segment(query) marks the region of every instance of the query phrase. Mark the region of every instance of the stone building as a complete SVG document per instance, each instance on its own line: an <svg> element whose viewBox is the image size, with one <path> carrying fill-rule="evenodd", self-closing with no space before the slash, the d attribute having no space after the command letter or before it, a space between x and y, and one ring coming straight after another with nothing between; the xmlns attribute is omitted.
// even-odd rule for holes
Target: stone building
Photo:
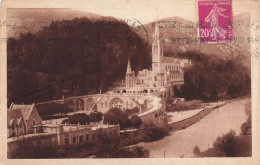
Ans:
<svg viewBox="0 0 260 165"><path fill-rule="evenodd" d="M57 137L58 145L70 145L84 143L88 142L88 143L96 141L99 135L99 134L103 133L103 135L115 135L120 136L120 126L118 125L99 125L95 126L83 125L73 125L69 124L71 125L59 125L57 128Z"/></svg>
<svg viewBox="0 0 260 165"><path fill-rule="evenodd" d="M25 138L30 138L31 142L33 143L37 143L37 140L41 139L41 143L45 145L55 145L64 146L73 145L77 145L85 143L89 143L96 142L97 139L100 134L103 134L103 136L111 135L115 135L120 136L120 126L118 125L107 125L101 124L91 125L69 124L65 123L67 124L44 124L32 126L38 131L33 134L29 134L22 136L23 138L16 139L10 138L8 138L8 143L12 144L13 143L17 140L19 140Z"/></svg>
<svg viewBox="0 0 260 165"><path fill-rule="evenodd" d="M9 137L22 135L32 133L34 132L33 126L36 125L43 123L42 122L42 120L37 111L35 104L29 105L25 105L13 104L13 102L7 112L7 119L8 137Z"/></svg>
<svg viewBox="0 0 260 165"><path fill-rule="evenodd" d="M153 35L152 52L152 70L144 69L138 72L137 76L131 69L130 59L128 62L126 73L125 82L126 91L130 91L136 93L141 92L148 93L152 93L156 91L160 91L160 87L168 88L174 85L184 84L184 77L183 68L191 64L191 60L185 59L179 59L172 57L165 57L163 53L163 41L161 33L160 35L159 26L157 22L155 25L155 31Z"/></svg>

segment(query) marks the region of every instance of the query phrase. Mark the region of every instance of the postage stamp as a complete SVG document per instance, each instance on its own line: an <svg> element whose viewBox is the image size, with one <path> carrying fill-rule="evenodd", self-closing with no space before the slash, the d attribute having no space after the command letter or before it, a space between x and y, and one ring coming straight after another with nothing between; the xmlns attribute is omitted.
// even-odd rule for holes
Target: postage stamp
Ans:
<svg viewBox="0 0 260 165"><path fill-rule="evenodd" d="M211 1L198 1L198 10L199 28L199 32L200 43L217 42L231 42L233 41L233 37L232 16L232 1L230 0L216 1L209 0Z"/></svg>

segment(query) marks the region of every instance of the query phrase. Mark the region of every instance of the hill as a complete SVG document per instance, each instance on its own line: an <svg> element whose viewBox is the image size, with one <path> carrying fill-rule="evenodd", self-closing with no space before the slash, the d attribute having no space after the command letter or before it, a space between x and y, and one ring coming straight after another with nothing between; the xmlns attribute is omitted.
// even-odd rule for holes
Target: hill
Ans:
<svg viewBox="0 0 260 165"><path fill-rule="evenodd" d="M26 9L18 8L20 9L14 8L16 9L8 9L7 16L7 37L13 37L17 38L21 34L25 33L30 32L34 34L39 31L49 26L53 21L70 20L71 20L77 17L85 17L93 21L114 19L110 17L105 17L95 14L77 10L67 9L55 9L49 8L51 9L41 8Z"/></svg>
<svg viewBox="0 0 260 165"><path fill-rule="evenodd" d="M108 20L99 20L93 21L85 17L70 20L54 21L47 27L35 33L27 33L23 34L18 38L9 38L7 43L8 83L8 102L27 103L38 102L60 98L64 95L79 95L95 93L99 93L99 90L106 91L109 86L115 81L124 77L128 58L130 58L133 70L138 70L149 66L151 61L147 45L127 24L118 21Z"/></svg>
<svg viewBox="0 0 260 165"><path fill-rule="evenodd" d="M195 23L179 17L172 17L159 20L160 31L164 40L164 48L165 56L178 56L182 54L187 52L194 51L203 53L208 54L213 54L221 57L228 58L234 58L238 57L243 59L245 65L250 66L250 45L247 39L250 35L250 28L248 22L250 15L246 13L244 14L237 15L233 17L233 27L234 37L237 41L235 43L231 43L225 44L221 43L207 44L198 44L194 42L194 41L197 36L197 24ZM144 26L148 32L149 36L149 45L153 44L152 43L152 36L155 22L152 22L144 25ZM145 33L141 32L137 32L144 40L146 37ZM188 39L192 38L193 42L187 44ZM241 41L241 37L245 38L244 39L244 43L237 43ZM177 38L183 38L177 44Z"/></svg>

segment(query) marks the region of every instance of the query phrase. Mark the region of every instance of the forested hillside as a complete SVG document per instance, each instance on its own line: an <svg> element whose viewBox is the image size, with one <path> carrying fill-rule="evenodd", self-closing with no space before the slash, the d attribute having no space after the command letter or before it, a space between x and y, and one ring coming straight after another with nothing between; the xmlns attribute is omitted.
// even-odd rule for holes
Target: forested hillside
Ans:
<svg viewBox="0 0 260 165"><path fill-rule="evenodd" d="M8 62L8 103L12 102L21 103L21 102L28 103L50 100L60 98L64 95L78 95L96 93L100 90L104 91L109 87L111 83L119 78L123 78L125 74L128 56L130 57L132 66L134 70L138 70L144 67L149 67L151 60L149 54L148 45L126 24L113 20L104 20L92 21L87 18L75 18L77 19L52 22L48 27L34 34L28 33L23 34L18 38L9 38L7 46Z"/></svg>
<svg viewBox="0 0 260 165"><path fill-rule="evenodd" d="M213 101L214 100L235 98L241 96L249 95L251 91L251 76L250 68L244 65L244 61L246 57L243 55L237 55L236 58L228 57L224 58L217 56L213 54L206 54L199 52L194 51L191 51L178 55L183 58L187 58L192 60L192 65L184 69L184 79L185 83L181 91L176 91L181 97L185 97L187 99L201 99L209 101Z"/></svg>

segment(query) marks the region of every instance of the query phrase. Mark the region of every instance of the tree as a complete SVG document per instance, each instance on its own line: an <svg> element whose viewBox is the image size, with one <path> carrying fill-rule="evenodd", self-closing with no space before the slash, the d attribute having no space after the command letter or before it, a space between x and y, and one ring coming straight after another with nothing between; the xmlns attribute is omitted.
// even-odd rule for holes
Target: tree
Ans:
<svg viewBox="0 0 260 165"><path fill-rule="evenodd" d="M235 134L236 134L234 130L230 130L229 132L225 134L220 137L218 137L214 143L214 147L218 148L221 152L222 152L228 157L234 157L235 155Z"/></svg>
<svg viewBox="0 0 260 165"><path fill-rule="evenodd" d="M63 95L60 91L68 90L67 95L75 95L86 94L92 92L97 93L101 88L103 92L111 86L113 82L124 77L127 60L126 56L130 57L134 64L132 69L141 68L139 69L150 67L151 63L149 53L148 46L138 34L137 34L125 23L114 20L100 20L94 22L86 18L76 18L72 20L53 21L48 27L34 34L28 33L23 34L16 38L8 38L7 56L8 64L8 106L13 102L38 102L47 101L53 98L59 98ZM50 81L45 82L47 76ZM26 93L29 96L23 97ZM34 97L29 97L32 93ZM38 91L33 93L31 91Z"/></svg>
<svg viewBox="0 0 260 165"><path fill-rule="evenodd" d="M142 120L140 119L141 118L136 115L134 115L130 118L131 122L131 125L136 128L139 128L142 124Z"/></svg>
<svg viewBox="0 0 260 165"><path fill-rule="evenodd" d="M119 136L117 134L113 134L99 133L97 136L97 141L95 143L93 150L96 156L104 158L109 157L109 155L113 152L117 151L119 148Z"/></svg>
<svg viewBox="0 0 260 165"><path fill-rule="evenodd" d="M245 65L244 61L236 59L230 58L224 58L214 55L210 55L201 53L191 52L192 51L182 54L186 58L192 59L193 62L191 66L184 68L184 83L182 94L187 100L194 99L202 99L207 101L219 99L232 98L249 94L250 92L250 68Z"/></svg>
<svg viewBox="0 0 260 165"><path fill-rule="evenodd" d="M18 140L8 144L8 152L7 154L9 159L30 159L35 158L33 159L40 158L54 158L58 155L56 154L58 149L55 145L51 144L46 144L46 142L43 146L42 137L38 136L40 137L29 137ZM32 142L33 140L33 144ZM26 147L26 151L25 149Z"/></svg>
<svg viewBox="0 0 260 165"><path fill-rule="evenodd" d="M129 119L127 114L121 110L116 108L112 108L114 109L110 109L107 113L104 114L104 123L113 124L118 124L120 125L120 129L124 129L130 127L131 127L131 123L130 119Z"/></svg>
<svg viewBox="0 0 260 165"><path fill-rule="evenodd" d="M126 109L125 112L129 115L134 114L139 112L139 108L137 107L136 107L132 109Z"/></svg>
<svg viewBox="0 0 260 165"><path fill-rule="evenodd" d="M242 135L247 135L248 134L251 127L249 123L245 122L247 123L243 123L240 128Z"/></svg>
<svg viewBox="0 0 260 165"><path fill-rule="evenodd" d="M65 114L69 112L70 112L74 111L68 107L68 106L64 104L54 103L48 103L46 104L40 104L36 105L37 107L38 112L41 117L51 116L51 117L55 114L61 114L61 115Z"/></svg>
<svg viewBox="0 0 260 165"><path fill-rule="evenodd" d="M200 148L196 145L193 149L193 153L196 157L197 156L200 154Z"/></svg>
<svg viewBox="0 0 260 165"><path fill-rule="evenodd" d="M71 116L68 117L68 119L63 120L63 123L68 122L71 124L79 124L77 123L84 124L88 124L90 123L90 119L88 115L84 113L78 113L76 114L75 114Z"/></svg>
<svg viewBox="0 0 260 165"><path fill-rule="evenodd" d="M98 122L102 120L102 118L103 114L100 112L91 112L89 115L90 121L93 122Z"/></svg>
<svg viewBox="0 0 260 165"><path fill-rule="evenodd" d="M240 129L242 134L245 135L250 134L251 132L251 103L249 100L245 105L245 112L247 116L248 117L246 122L241 125Z"/></svg>
<svg viewBox="0 0 260 165"><path fill-rule="evenodd" d="M159 140L168 135L169 133L169 129L166 127L160 127L156 126L152 123L148 124L144 124L140 127L140 131L139 129L141 135L144 142L150 142L154 141Z"/></svg>

